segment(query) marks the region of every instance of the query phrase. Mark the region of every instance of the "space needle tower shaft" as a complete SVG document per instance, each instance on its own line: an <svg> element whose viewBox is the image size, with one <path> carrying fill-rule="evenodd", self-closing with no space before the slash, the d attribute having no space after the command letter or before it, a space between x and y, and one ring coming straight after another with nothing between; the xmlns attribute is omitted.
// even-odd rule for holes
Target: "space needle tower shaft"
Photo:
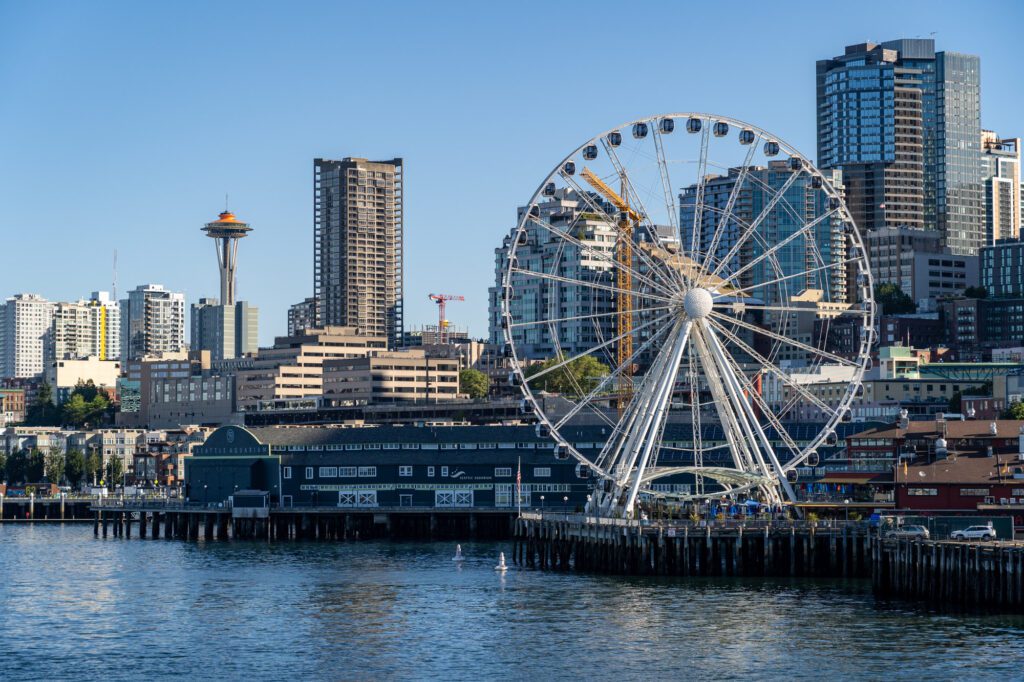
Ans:
<svg viewBox="0 0 1024 682"><path fill-rule="evenodd" d="M235 304L235 296L238 240L245 237L252 228L246 223L239 221L233 213L226 210L219 214L218 220L206 224L202 229L207 235L215 240L220 276L220 304L228 306Z"/></svg>

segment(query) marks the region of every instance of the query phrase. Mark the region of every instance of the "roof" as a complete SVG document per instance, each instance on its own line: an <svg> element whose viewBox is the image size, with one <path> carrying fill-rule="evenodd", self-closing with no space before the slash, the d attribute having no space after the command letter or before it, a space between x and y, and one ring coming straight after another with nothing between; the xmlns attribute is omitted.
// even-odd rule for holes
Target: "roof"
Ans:
<svg viewBox="0 0 1024 682"><path fill-rule="evenodd" d="M977 456L960 456L953 458L943 458L931 463L908 466L906 472L898 471L898 482L906 484L950 483L975 483L980 484L1017 483L1024 487L1024 479L1013 479L1013 468L1023 465L1019 455L1004 455L999 457Z"/></svg>
<svg viewBox="0 0 1024 682"><path fill-rule="evenodd" d="M997 420L993 422L985 420L952 420L945 422L945 438L1016 438L1020 436L1024 427L1024 420ZM856 439L885 438L893 439L904 438L909 435L927 436L932 435L936 437L942 434L939 421L930 420L926 421L910 421L907 428L902 430L896 423L872 428L847 436ZM996 434L989 433L992 422L996 424L997 430Z"/></svg>

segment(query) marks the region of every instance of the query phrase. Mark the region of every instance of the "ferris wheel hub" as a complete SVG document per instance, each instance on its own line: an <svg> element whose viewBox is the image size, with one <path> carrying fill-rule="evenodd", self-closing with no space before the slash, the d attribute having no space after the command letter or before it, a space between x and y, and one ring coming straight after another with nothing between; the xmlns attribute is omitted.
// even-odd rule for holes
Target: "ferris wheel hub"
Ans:
<svg viewBox="0 0 1024 682"><path fill-rule="evenodd" d="M688 291L685 295L683 302L683 307L688 317L695 320L705 317L710 313L713 307L713 298L711 292L703 288L695 288Z"/></svg>

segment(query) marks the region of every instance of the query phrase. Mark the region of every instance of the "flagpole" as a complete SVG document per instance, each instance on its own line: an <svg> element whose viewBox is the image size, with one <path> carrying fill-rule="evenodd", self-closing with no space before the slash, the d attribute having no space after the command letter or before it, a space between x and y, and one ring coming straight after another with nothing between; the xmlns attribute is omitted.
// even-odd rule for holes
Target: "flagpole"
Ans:
<svg viewBox="0 0 1024 682"><path fill-rule="evenodd" d="M516 493L517 499L517 514L521 519L521 456L518 457L517 470Z"/></svg>

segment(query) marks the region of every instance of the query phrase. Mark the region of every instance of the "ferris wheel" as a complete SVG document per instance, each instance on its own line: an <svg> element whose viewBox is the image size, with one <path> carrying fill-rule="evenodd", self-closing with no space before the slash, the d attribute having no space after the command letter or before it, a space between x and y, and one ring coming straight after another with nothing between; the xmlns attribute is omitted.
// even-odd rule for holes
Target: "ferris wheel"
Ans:
<svg viewBox="0 0 1024 682"><path fill-rule="evenodd" d="M512 369L509 380L521 387L523 411L536 415L538 434L552 437L556 459L576 458L598 481L587 512L631 518L640 495L689 500L742 495L771 504L796 499L789 479L797 467L817 465L819 448L836 445L836 424L850 419L850 404L859 395L873 340L874 304L866 250L845 202L839 174L822 172L779 137L736 119L700 113L676 113L637 120L604 132L574 149L539 184L506 242L499 317ZM568 426L580 423L599 424L606 438L597 455L585 456L568 435ZM826 394L813 390L814 377L831 377L845 388ZM785 424L810 418L816 427L795 437Z"/></svg>

